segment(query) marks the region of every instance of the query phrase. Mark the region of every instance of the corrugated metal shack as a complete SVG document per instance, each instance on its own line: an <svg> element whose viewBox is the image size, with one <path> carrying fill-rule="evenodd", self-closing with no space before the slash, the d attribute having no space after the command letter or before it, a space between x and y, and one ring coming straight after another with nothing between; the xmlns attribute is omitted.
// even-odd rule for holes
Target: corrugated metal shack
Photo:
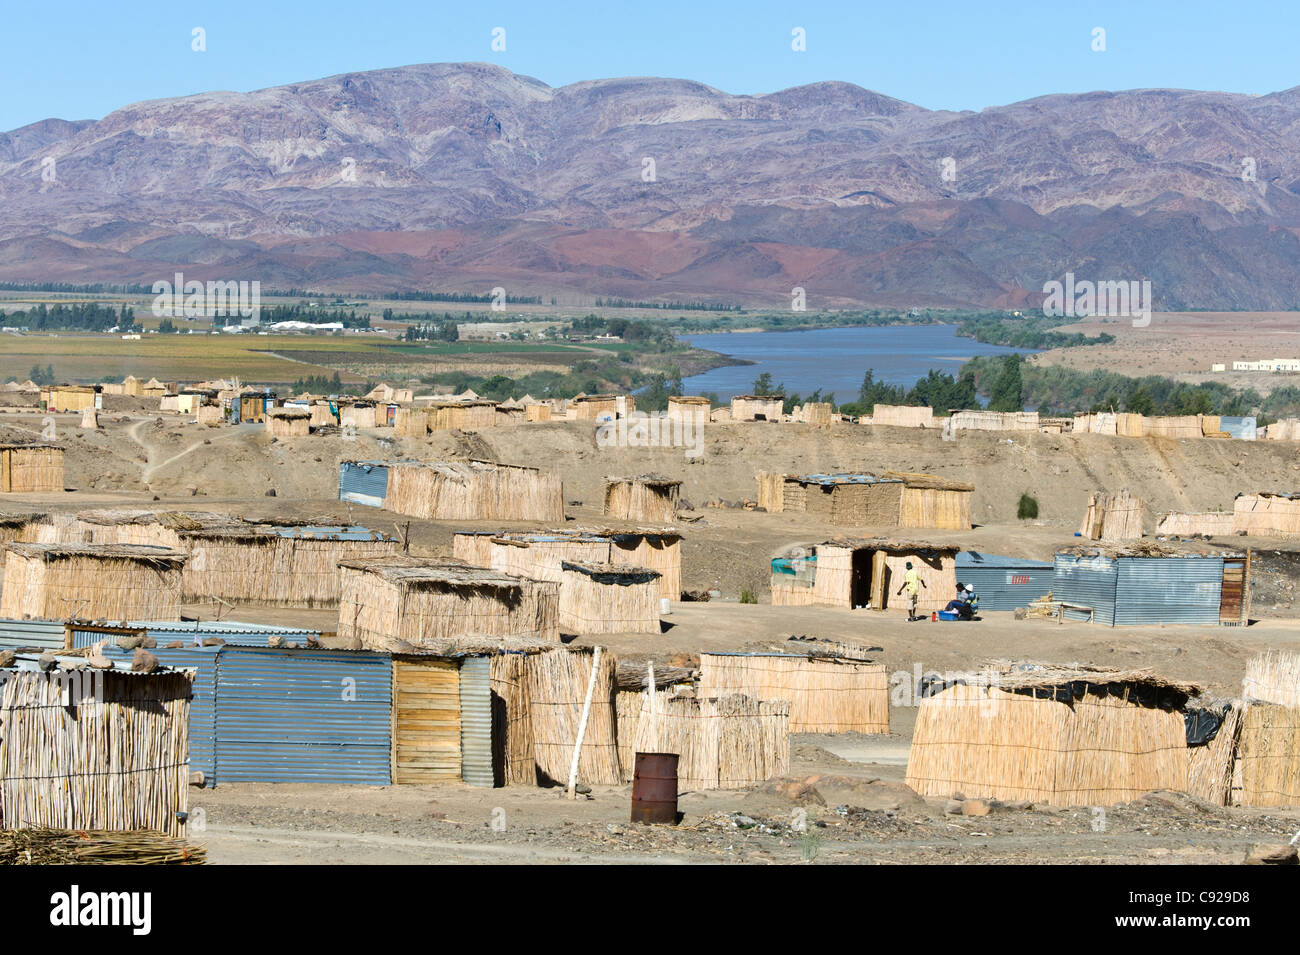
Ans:
<svg viewBox="0 0 1300 955"><path fill-rule="evenodd" d="M368 461L345 461L339 465L339 500L374 507L381 507L387 494L389 470L386 462Z"/></svg>
<svg viewBox="0 0 1300 955"><path fill-rule="evenodd" d="M956 556L956 576L958 582L973 588L979 599L979 611L1010 611L1022 607L1051 591L1054 585L1054 566L1052 562L963 550Z"/></svg>
<svg viewBox="0 0 1300 955"><path fill-rule="evenodd" d="M1221 555L1161 553L1150 547L1151 553L1134 553L1121 550L1096 550L1058 553L1055 557L1052 590L1056 601L1090 608L1094 622L1115 626L1153 624L1243 625L1249 618L1250 553ZM1066 620L1087 620L1090 611L1067 606L1064 610Z"/></svg>

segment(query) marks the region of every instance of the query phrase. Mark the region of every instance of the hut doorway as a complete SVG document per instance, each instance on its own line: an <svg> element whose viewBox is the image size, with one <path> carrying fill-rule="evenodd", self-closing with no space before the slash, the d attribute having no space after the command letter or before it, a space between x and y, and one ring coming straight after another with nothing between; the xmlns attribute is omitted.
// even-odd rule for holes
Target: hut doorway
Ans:
<svg viewBox="0 0 1300 955"><path fill-rule="evenodd" d="M1247 622L1246 599L1249 557L1231 558L1224 558L1221 590L1220 625L1243 624Z"/></svg>
<svg viewBox="0 0 1300 955"><path fill-rule="evenodd" d="M850 597L850 608L855 609L870 605L874 607L872 603L873 555L871 551L862 549L852 551L851 564Z"/></svg>
<svg viewBox="0 0 1300 955"><path fill-rule="evenodd" d="M870 589L870 606L876 610L887 610L890 591L890 582L892 575L887 562L887 555L885 551L880 550L869 553L871 558Z"/></svg>

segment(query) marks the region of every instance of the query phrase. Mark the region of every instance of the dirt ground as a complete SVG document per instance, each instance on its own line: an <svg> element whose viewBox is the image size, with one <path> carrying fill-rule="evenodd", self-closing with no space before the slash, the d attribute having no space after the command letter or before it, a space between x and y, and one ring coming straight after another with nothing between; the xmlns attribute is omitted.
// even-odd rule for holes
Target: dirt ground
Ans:
<svg viewBox="0 0 1300 955"><path fill-rule="evenodd" d="M1222 363L1230 370L1233 361L1300 357L1300 320L1294 312L1234 313L1197 312L1173 313L1154 313L1147 328L1134 328L1131 319L1090 319L1061 329L1091 334L1104 332L1117 337L1114 343L1083 348L1057 349L1029 357L1030 361L1047 365L1058 365L1084 371L1100 369L1135 377L1158 375L1189 383L1213 381L1266 394L1275 388L1300 384L1300 375L1259 372L1211 372L1211 364Z"/></svg>
<svg viewBox="0 0 1300 955"><path fill-rule="evenodd" d="M78 509L108 505L222 510L257 518L287 517L356 522L390 533L405 517L336 501L337 464L343 459L477 457L535 465L562 473L571 525L602 525L600 492L605 475L654 472L683 479L683 586L722 594L708 603L674 603L658 636L616 635L599 639L620 661L638 663L713 650L774 648L801 634L875 647L896 691L889 736L794 737L790 778L745 791L683 794L679 827L630 826L630 787L601 787L574 803L555 791L524 788L479 790L460 785L383 787L231 784L191 792L196 831L216 863L567 862L1238 862L1256 842L1286 842L1300 826L1300 813L1213 808L1182 797L1156 795L1119 808L1007 808L982 817L948 815L942 801L923 801L902 784L915 711L910 691L920 673L970 670L990 660L1023 659L1152 668L1169 678L1199 682L1213 696L1239 695L1246 660L1267 647L1300 648L1300 617L1294 605L1300 560L1295 540L1238 538L1179 544L1197 550L1252 548L1256 556L1253 623L1250 627L1119 627L1014 619L1010 613L985 612L981 621L957 624L906 623L901 616L843 609L772 607L768 595L768 558L791 544L891 529L834 527L805 517L705 505L754 498L756 471L903 470L935 473L974 482L975 529L962 532L907 532L907 537L955 543L981 551L1044 558L1072 543L1089 492L1127 487L1147 502L1149 528L1162 510L1227 508L1239 491L1295 489L1300 458L1295 444L1107 438L1093 435L967 434L947 443L935 432L848 426L821 433L801 425L709 425L700 457L689 459L678 449L598 449L590 425L563 423L437 434L423 440L387 438L382 432L272 440L257 426L199 428L177 416L123 412L102 415L103 430L83 433L75 416L55 416L71 492L6 496L6 509ZM228 617L333 631L337 612L241 606ZM453 531L479 525L411 521L411 547L415 553L449 553ZM0 440L34 436L43 426L39 414L0 410ZM1015 503L1025 490L1040 500L1040 520L1016 521ZM186 612L209 619L217 608L194 604ZM754 590L758 604L738 603L742 588Z"/></svg>

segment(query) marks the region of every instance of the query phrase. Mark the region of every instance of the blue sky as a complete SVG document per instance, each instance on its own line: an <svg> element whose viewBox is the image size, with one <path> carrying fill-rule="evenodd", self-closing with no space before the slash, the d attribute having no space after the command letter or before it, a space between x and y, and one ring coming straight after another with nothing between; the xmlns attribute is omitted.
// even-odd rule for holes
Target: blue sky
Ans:
<svg viewBox="0 0 1300 955"><path fill-rule="evenodd" d="M12 3L0 15L0 56L9 92L0 102L0 130L47 118L96 118L133 101L221 89L249 90L346 72L424 62L491 61L557 86L583 79L634 75L683 76L735 93L763 93L820 80L844 80L931 108L977 109L1050 93L1160 86L1264 93L1300 85L1300 4L1292 0L1243 3L1137 0L1102 2L912 0L908 2L684 2L657 0L550 5L536 2L409 2L402 0L186 3L156 0L120 4L97 2ZM506 29L506 51L491 50L492 28ZM194 27L206 30L206 52L190 49ZM806 52L791 50L793 28L806 30ZM1105 28L1106 52L1091 50L1095 27Z"/></svg>

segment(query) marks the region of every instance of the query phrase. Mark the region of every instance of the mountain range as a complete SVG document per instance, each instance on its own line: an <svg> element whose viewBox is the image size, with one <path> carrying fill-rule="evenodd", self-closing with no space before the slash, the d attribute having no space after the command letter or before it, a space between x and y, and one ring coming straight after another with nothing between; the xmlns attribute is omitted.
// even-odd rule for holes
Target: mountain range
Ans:
<svg viewBox="0 0 1300 955"><path fill-rule="evenodd" d="M301 288L360 293L407 289L486 293L493 287L567 304L590 303L595 296L668 302L701 301L787 309L795 286L805 289L808 306L1035 306L1052 279L1151 280L1157 309L1285 309L1300 306L1300 87L1263 96L1161 89L1048 96L975 112L933 111L845 83L824 82L765 95L732 95L691 81L654 78L599 79L556 88L490 64L433 64L355 73L245 93L216 92L128 105L97 121L50 119L0 135L0 280L151 283L183 269L186 278L261 281L263 290Z"/></svg>

